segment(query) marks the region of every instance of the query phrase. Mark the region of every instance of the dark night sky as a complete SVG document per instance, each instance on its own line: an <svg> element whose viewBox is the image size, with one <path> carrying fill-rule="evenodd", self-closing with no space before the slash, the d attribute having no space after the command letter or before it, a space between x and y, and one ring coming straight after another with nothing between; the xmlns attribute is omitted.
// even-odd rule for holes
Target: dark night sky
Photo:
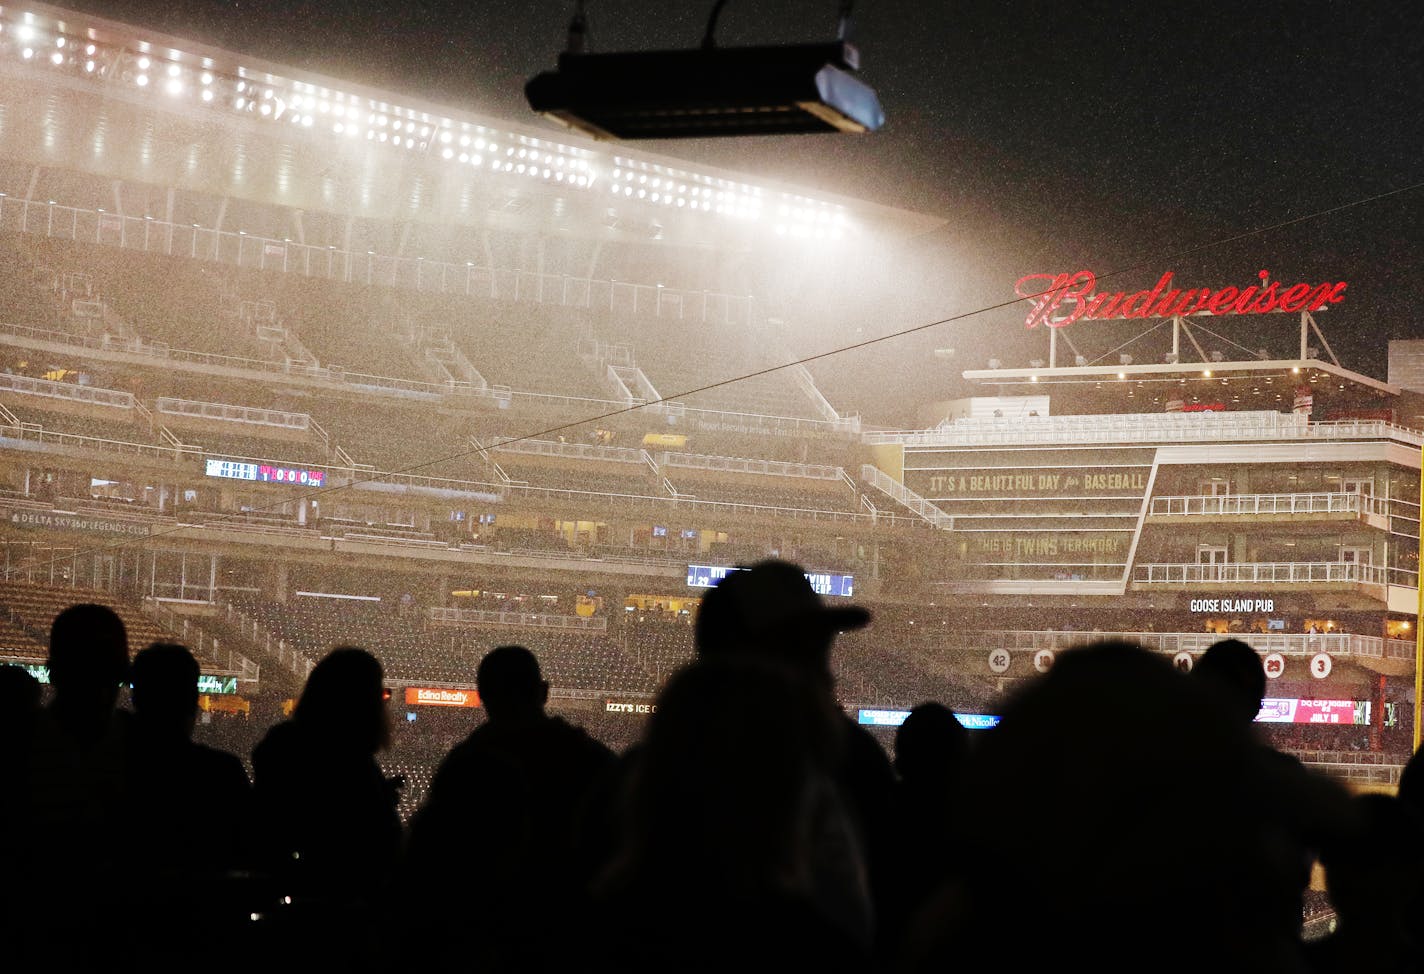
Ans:
<svg viewBox="0 0 1424 974"><path fill-rule="evenodd" d="M927 281L927 313L951 314L1010 296L1021 273L1111 268L1424 180L1424 63L1418 7L1410 3L925 2L861 0L854 37L862 50L862 77L878 90L890 121L876 136L645 143L646 148L944 216L949 221L938 242L948 285L940 302ZM526 78L553 65L573 5L565 2L202 0L76 2L72 6L273 60L532 123L521 90ZM1167 265L1189 286L1242 284L1267 267L1277 279L1349 280L1349 300L1330 314L1329 336L1347 366L1383 376L1385 339L1424 336L1424 296L1415 293L1424 253L1424 190ZM646 0L588 0L592 50L696 46L711 4ZM832 0L730 0L720 19L721 44L819 40L834 36L836 5ZM938 341L962 346L1022 324L1022 312L1008 310ZM1147 288L1159 272L1148 268L1121 285Z"/></svg>

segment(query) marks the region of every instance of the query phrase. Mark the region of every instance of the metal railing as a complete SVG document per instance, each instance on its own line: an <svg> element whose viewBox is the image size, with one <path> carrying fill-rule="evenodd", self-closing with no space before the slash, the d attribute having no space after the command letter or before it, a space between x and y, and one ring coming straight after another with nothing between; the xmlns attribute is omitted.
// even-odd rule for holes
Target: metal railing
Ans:
<svg viewBox="0 0 1424 974"><path fill-rule="evenodd" d="M1133 643L1154 651L1175 655L1180 652L1200 654L1224 637L1215 632L1100 632L1029 630L980 630L976 631L936 630L916 637L913 645L918 648L987 652L992 649L1031 652L1045 649L1059 651L1104 641L1121 641ZM1415 641L1345 633L1232 632L1229 637L1245 642L1259 653L1279 653L1286 656L1309 657L1321 652L1339 656L1413 661L1415 654Z"/></svg>
<svg viewBox="0 0 1424 974"><path fill-rule="evenodd" d="M1303 762L1311 770L1347 784L1361 784L1398 785L1404 766L1400 764L1379 765L1355 763L1313 762Z"/></svg>
<svg viewBox="0 0 1424 974"><path fill-rule="evenodd" d="M176 612L156 599L150 598L144 600L143 606L146 613L169 631L180 635L183 643L196 651L197 655L210 658L227 672L235 674L243 681L258 681L260 674L260 666L242 654L225 645L222 641L197 625L187 616Z"/></svg>
<svg viewBox="0 0 1424 974"><path fill-rule="evenodd" d="M223 611L226 621L254 646L259 647L286 669L301 680L305 680L315 665L305 654L275 635L255 618L230 603L223 603Z"/></svg>
<svg viewBox="0 0 1424 974"><path fill-rule="evenodd" d="M11 197L0 197L0 229L95 243L103 245L346 282L497 299L702 321L710 323L749 324L757 320L758 308L753 296L478 266L472 262L457 262L393 256L303 244L293 241L168 222Z"/></svg>
<svg viewBox="0 0 1424 974"><path fill-rule="evenodd" d="M1132 579L1134 584L1240 583L1255 584L1354 583L1376 585L1415 585L1416 574L1412 572L1351 562L1229 562L1222 564L1178 563L1174 564L1140 564L1135 567Z"/></svg>
<svg viewBox="0 0 1424 974"><path fill-rule="evenodd" d="M952 530L954 522L953 517L871 464L864 464L861 469L861 479L914 513L934 527L943 530Z"/></svg>
<svg viewBox="0 0 1424 974"><path fill-rule="evenodd" d="M132 410L135 404L134 396L129 392L33 378L7 373L0 373L0 389L17 393Z"/></svg>
<svg viewBox="0 0 1424 974"><path fill-rule="evenodd" d="M694 469L830 481L843 480L843 468L835 466L725 456L664 452L659 457L659 467L679 467Z"/></svg>
<svg viewBox="0 0 1424 974"><path fill-rule="evenodd" d="M908 522L918 520L883 514L874 515L857 511L832 510L781 506L743 502L704 500L681 493L674 493L670 496L654 496L565 489L514 483L504 488L507 497L518 496L605 503L610 501L696 508L701 511L744 515L769 514L797 519L866 524ZM673 490L669 482L664 481L665 489Z"/></svg>
<svg viewBox="0 0 1424 974"><path fill-rule="evenodd" d="M173 445L143 444L48 430L42 427L23 423L17 426L0 426L0 438L4 438L62 446L98 450L167 461L188 459L200 460L203 455L201 449L177 444Z"/></svg>
<svg viewBox="0 0 1424 974"><path fill-rule="evenodd" d="M1417 447L1424 446L1424 432L1380 420L1366 420L1310 423L1304 415L1262 411L1163 413L1007 418L966 418L929 430L864 432L861 440L868 444L901 444L906 446L927 447L999 444L1164 443L1211 441L1389 439Z"/></svg>
<svg viewBox="0 0 1424 974"><path fill-rule="evenodd" d="M578 459L637 464L643 463L646 453L639 448L604 446L537 439L523 439L504 442L496 441L485 447L488 451L561 457Z"/></svg>
<svg viewBox="0 0 1424 974"><path fill-rule="evenodd" d="M155 400L155 409L161 413L181 416L274 427L303 432L311 430L312 420L308 414L244 406L233 404L186 400L167 397L160 397Z"/></svg>
<svg viewBox="0 0 1424 974"><path fill-rule="evenodd" d="M1150 515L1250 515L1340 513L1386 513L1387 502L1359 493L1333 492L1305 493L1158 496L1151 499Z"/></svg>
<svg viewBox="0 0 1424 974"><path fill-rule="evenodd" d="M584 631L606 631L607 619L603 617L586 617L555 614L467 609L455 607L429 607L429 617L432 622L483 625L495 625L528 628L543 628Z"/></svg>

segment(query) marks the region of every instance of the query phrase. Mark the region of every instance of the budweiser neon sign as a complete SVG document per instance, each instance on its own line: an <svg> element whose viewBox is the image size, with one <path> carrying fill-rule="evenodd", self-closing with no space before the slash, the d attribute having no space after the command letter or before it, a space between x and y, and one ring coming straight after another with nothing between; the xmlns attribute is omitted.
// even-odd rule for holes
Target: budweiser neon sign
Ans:
<svg viewBox="0 0 1424 974"><path fill-rule="evenodd" d="M1234 287L1182 289L1173 287L1173 272L1164 273L1152 289L1135 292L1098 292L1096 275L1087 269L1071 274L1030 274L1018 280L1015 293L1035 304L1025 320L1030 330L1041 324L1056 328L1081 320L1139 319L1181 317L1196 315L1232 315L1314 311L1342 301L1347 282L1299 283L1287 286L1269 279L1268 270L1259 271L1259 283L1243 288Z"/></svg>

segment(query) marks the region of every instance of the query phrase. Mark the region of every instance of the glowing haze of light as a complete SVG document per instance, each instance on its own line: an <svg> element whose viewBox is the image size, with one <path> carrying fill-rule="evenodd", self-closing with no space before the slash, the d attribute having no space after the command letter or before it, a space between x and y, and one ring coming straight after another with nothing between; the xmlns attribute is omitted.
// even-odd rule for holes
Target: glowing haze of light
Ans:
<svg viewBox="0 0 1424 974"><path fill-rule="evenodd" d="M280 77L267 66L248 65L234 54L231 63L219 63L220 56L191 53L166 40L162 44L136 37L119 41L96 41L82 35L78 21L61 23L33 13L0 12L0 55L91 82L120 87L169 104L192 106L342 141L364 142L373 150L427 157L449 167L491 177L601 195L644 209L678 211L736 223L769 226L778 236L807 241L840 241L853 226L842 204L756 184L728 175L700 172L676 163L645 159L518 132L457 117L445 110L394 104L387 95Z"/></svg>

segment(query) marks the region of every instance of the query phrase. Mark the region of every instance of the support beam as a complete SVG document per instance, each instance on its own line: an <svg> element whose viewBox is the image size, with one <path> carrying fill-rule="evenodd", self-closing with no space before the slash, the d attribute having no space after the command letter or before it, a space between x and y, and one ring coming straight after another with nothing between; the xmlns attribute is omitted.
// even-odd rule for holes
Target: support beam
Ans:
<svg viewBox="0 0 1424 974"><path fill-rule="evenodd" d="M1177 319L1181 321L1181 329L1187 336L1192 345L1196 351L1200 361L1204 363L1209 363L1208 357L1200 345L1191 329L1184 320Z"/></svg>
<svg viewBox="0 0 1424 974"><path fill-rule="evenodd" d="M1321 342L1324 349L1332 363L1338 367L1343 367L1333 351L1328 341L1312 315L1307 312L1302 312L1303 318L1308 321L1309 325Z"/></svg>

